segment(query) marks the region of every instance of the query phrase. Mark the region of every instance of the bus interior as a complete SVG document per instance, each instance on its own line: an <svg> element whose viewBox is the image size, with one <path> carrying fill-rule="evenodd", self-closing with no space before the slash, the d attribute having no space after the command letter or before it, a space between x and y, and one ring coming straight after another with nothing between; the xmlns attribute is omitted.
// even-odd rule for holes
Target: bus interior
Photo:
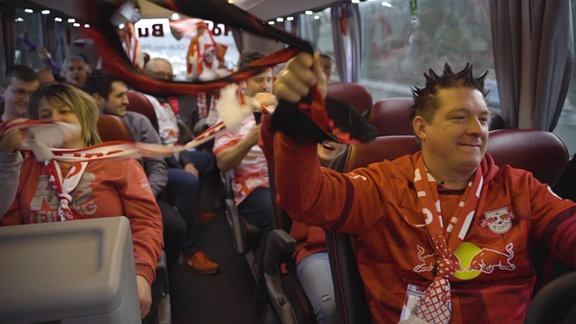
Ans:
<svg viewBox="0 0 576 324"><path fill-rule="evenodd" d="M491 134L489 152L500 159L496 162L527 168L551 186L557 183L564 168L576 153L576 68L574 64L576 21L576 0L538 1L517 1L507 7L497 0L212 0L211 2L235 6L259 19L258 23L294 36L308 43L314 51L330 56L333 62L328 93L365 108L362 112L371 123L380 128L378 142L392 149L383 153L377 146L355 147L342 170L410 153L416 150L407 112L412 103L412 87L424 85L423 74L432 69L439 72L447 61L458 71L470 62L478 75L487 70L486 87L489 91L486 100L491 113ZM211 10L208 0L200 1L205 5L201 18L173 10L186 1L150 0L0 0L2 71L15 63L38 69L44 66L37 50L47 48L54 68L61 68L65 58L71 55L83 55L93 70L108 66L110 52L102 51L90 30L102 22L127 31L142 53L170 60L174 69L173 88L228 76L235 71L240 54L245 51L256 51L268 54L287 48L283 41L251 32L249 26L228 27L219 15L220 5ZM219 272L211 277L190 273L180 263L167 277L168 309L159 312L156 323L256 323L260 317L254 300L255 276L250 251L252 228L238 214L230 194L230 175L217 172L202 188L200 209L214 213L214 219L199 227L198 242L220 266ZM294 278L285 278L286 258L292 242L280 231L274 234L273 256L267 259L273 266L266 279L277 323L315 323L306 302L296 306L294 300L305 298L294 288ZM345 250L338 261L343 272L356 271L356 279L340 278L345 285L360 285L355 291L337 288L338 300L348 307L338 310L339 323L368 323L370 319L363 288L356 269L348 269L345 263L356 263L347 238L331 236L332 245ZM201 75L191 76L187 63L187 49L200 21L205 23L213 40L225 49L221 67L226 73L202 79ZM191 106L180 106L180 118L197 136L204 130L196 99L191 92ZM109 17L97 17L95 3L103 3L118 9ZM286 229L282 216L276 215L277 229ZM510 130L524 129L527 133L511 134ZM113 127L110 138L118 136L119 132ZM532 133L527 130L545 131L546 135ZM48 323L61 323L54 319L46 319ZM129 49L124 55L131 61ZM273 71L281 71L281 63ZM387 136L396 138L389 142Z"/></svg>

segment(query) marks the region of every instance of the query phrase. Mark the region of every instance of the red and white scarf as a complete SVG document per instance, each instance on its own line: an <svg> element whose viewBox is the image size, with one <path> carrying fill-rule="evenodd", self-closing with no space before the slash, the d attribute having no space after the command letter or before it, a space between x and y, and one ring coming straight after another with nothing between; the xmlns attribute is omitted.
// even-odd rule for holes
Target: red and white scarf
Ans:
<svg viewBox="0 0 576 324"><path fill-rule="evenodd" d="M468 184L454 215L446 226L443 223L442 213L436 181L426 168L421 154L416 163L414 184L425 221L426 227L432 248L437 259L433 281L427 289L416 314L421 320L434 324L449 323L451 315L451 291L449 279L456 270L454 251L456 250L466 235L474 217L483 185L483 179L481 165L476 171L473 177Z"/></svg>
<svg viewBox="0 0 576 324"><path fill-rule="evenodd" d="M75 219L77 215L76 211L70 207L73 200L71 193L79 184L88 163L89 162L78 162L74 163L65 177L63 178L60 166L58 162L54 160L44 162L48 168L50 177L49 180L56 192L59 201L58 214L60 221L63 221Z"/></svg>
<svg viewBox="0 0 576 324"><path fill-rule="evenodd" d="M80 131L78 126L66 123L40 120L15 119L0 123L0 137L10 131L19 130L24 133L24 140L18 149L25 151L32 151L38 161L49 161L53 160L73 163L109 159L132 158L152 158L168 156L196 147L216 137L216 135L226 129L233 131L237 131L239 124L244 117L254 111L272 111L276 102L271 94L267 98L259 97L262 101L246 97L237 91L237 86L233 84L225 88L236 104L219 111L223 120L216 123L184 145L178 145L170 147L164 145L121 141L111 141L102 143L85 148L75 149L58 149L53 147L61 145L64 139Z"/></svg>

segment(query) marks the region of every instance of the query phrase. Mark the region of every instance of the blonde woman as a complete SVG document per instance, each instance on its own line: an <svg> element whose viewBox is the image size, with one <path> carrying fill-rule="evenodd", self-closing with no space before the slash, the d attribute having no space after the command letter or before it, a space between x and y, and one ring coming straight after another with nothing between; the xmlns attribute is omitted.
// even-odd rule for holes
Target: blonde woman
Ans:
<svg viewBox="0 0 576 324"><path fill-rule="evenodd" d="M45 162L38 162L33 156L25 159L22 166L15 200L2 220L2 225L11 225L50 222L124 215L130 220L134 249L141 316L145 317L150 310L152 300L150 287L155 277L156 264L162 250L162 223L160 213L142 167L136 160L130 159L64 163L55 159ZM29 118L34 119L49 120L73 124L80 127L80 132L65 139L59 148L74 150L81 155L81 150L101 142L97 130L98 109L93 98L82 91L66 84L53 84L40 89L30 98L29 109Z"/></svg>

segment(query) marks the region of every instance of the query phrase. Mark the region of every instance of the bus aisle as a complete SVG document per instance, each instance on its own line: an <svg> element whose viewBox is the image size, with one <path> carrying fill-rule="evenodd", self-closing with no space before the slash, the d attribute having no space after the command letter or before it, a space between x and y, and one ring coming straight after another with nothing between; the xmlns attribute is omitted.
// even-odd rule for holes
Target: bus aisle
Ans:
<svg viewBox="0 0 576 324"><path fill-rule="evenodd" d="M223 211L214 212L214 219L206 224L200 224L198 242L211 257L220 264L220 270L216 275L206 276L199 275L186 270L182 264L178 264L171 273L170 280L170 294L172 309L172 324L235 323L239 324L248 323L254 323L256 318L254 299L252 294L254 285L245 257L233 250L230 231ZM204 191L201 204L211 204L217 195Z"/></svg>

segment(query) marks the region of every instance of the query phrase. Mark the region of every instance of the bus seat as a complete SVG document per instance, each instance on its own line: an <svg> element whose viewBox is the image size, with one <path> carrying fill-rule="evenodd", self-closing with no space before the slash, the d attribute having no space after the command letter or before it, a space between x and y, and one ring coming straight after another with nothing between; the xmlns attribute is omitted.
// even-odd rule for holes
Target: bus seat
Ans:
<svg viewBox="0 0 576 324"><path fill-rule="evenodd" d="M372 108L373 99L371 94L367 88L357 83L341 82L335 82L333 83L328 83L327 90L327 97L330 97L348 102L351 105L362 114L366 117Z"/></svg>
<svg viewBox="0 0 576 324"><path fill-rule="evenodd" d="M387 98L376 102L373 107L368 116L368 121L378 129L379 136L396 135L412 135L414 134L411 122L409 118L410 108L413 104L413 97L394 97L392 98Z"/></svg>
<svg viewBox="0 0 576 324"><path fill-rule="evenodd" d="M120 117L114 115L102 114L98 117L97 126L98 132L103 142L116 140L129 141L133 141L132 136L124 122Z"/></svg>
<svg viewBox="0 0 576 324"><path fill-rule="evenodd" d="M507 129L491 131L487 150L499 166L506 164L531 171L538 180L552 186L558 179L568 160L568 153L564 144L556 135L546 131L530 129ZM372 320L366 299L364 285L358 271L354 250L354 240L343 234L327 232L327 237L336 297L337 307L340 323L368 323ZM351 145L341 171L346 172L369 164L387 159L394 159L402 155L414 153L419 150L414 136L406 135L382 136L371 142ZM534 253L536 258L541 257L537 248ZM539 276L543 273L536 269Z"/></svg>
<svg viewBox="0 0 576 324"><path fill-rule="evenodd" d="M232 171L221 172L221 179L225 192L225 196L224 200L225 206L225 213L227 222L231 231L233 248L237 253L245 255L252 275L255 280L257 281L259 269L256 268L255 251L259 244L261 236L261 229L258 227L248 222L239 212L234 199L234 195L232 187L234 172Z"/></svg>
<svg viewBox="0 0 576 324"><path fill-rule="evenodd" d="M524 324L555 323L571 323L576 317L576 303L574 303L574 292L576 289L576 270L557 278L545 286L533 297L524 320ZM565 312L558 312L558 305L568 310Z"/></svg>
<svg viewBox="0 0 576 324"><path fill-rule="evenodd" d="M371 323L371 315L365 295L364 285L358 270L353 245L353 241L349 236L332 232L327 232L327 240L331 265L339 323ZM381 161L385 159L392 159L418 151L419 147L413 135L398 135L394 136L381 136L371 142L351 145L345 158L342 169L337 171L346 172L356 168L366 166L371 163Z"/></svg>
<svg viewBox="0 0 576 324"><path fill-rule="evenodd" d="M562 171L567 166L569 158L569 154L566 147L562 141L553 133L541 130L529 129L502 129L491 131L488 147L488 151L498 165L509 164L514 167L531 171L536 179L553 187L555 186L559 179Z"/></svg>
<svg viewBox="0 0 576 324"><path fill-rule="evenodd" d="M129 220L124 217L104 217L91 219L0 227L0 257L7 265L0 267L0 285L2 289L0 296L0 323L135 323L140 322L140 314L137 289L132 240Z"/></svg>
<svg viewBox="0 0 576 324"><path fill-rule="evenodd" d="M292 254L297 244L296 240L289 234L292 224L292 220L284 211L275 204L274 228L269 234L263 256L264 273L266 285L271 302L279 319L283 323L306 324L316 323L314 311L303 289L297 276L296 264L292 256ZM274 185L274 173L269 162L269 173L272 197L276 197L276 193Z"/></svg>
<svg viewBox="0 0 576 324"><path fill-rule="evenodd" d="M158 132L159 128L159 124L154 108L150 102L145 95L137 91L129 90L127 93L129 103L126 110L140 113L144 115L149 119L153 126Z"/></svg>

